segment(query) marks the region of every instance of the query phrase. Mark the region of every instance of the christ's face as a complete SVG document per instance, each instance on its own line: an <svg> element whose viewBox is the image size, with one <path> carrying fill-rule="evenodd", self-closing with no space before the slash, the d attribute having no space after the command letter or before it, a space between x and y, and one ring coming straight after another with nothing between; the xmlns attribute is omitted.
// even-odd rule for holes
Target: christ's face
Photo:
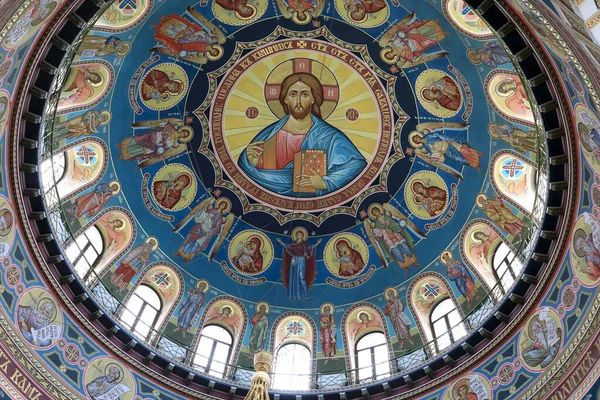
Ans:
<svg viewBox="0 0 600 400"><path fill-rule="evenodd" d="M311 90L309 86L301 81L298 81L290 86L286 95L285 102L292 117L296 119L303 119L310 114L312 106L315 101Z"/></svg>

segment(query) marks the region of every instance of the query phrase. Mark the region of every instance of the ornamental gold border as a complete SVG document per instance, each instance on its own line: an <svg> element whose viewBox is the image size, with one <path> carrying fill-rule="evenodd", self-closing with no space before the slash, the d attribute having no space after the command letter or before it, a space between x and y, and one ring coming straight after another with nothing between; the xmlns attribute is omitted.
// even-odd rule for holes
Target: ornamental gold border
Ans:
<svg viewBox="0 0 600 400"><path fill-rule="evenodd" d="M180 393L189 394L196 398L213 399L197 391L191 390L153 371L107 340L85 317L73 304L53 275L41 254L31 230L22 198L21 183L19 176L18 153L19 144L14 133L20 131L13 128L13 135L8 135L10 139L10 173L9 177L13 183L10 194L22 228L23 239L29 255L34 262L35 268L46 276L46 280L71 316L75 316L80 325L89 332L90 338L94 338L115 356L136 368L138 372L152 378L156 386L160 382L165 387L169 387ZM440 389L440 385L458 376L469 368L478 365L500 344L504 343L527 317L530 310L536 307L542 295L551 289L548 284L558 267L558 261L562 260L566 254L568 235L560 233L556 248L552 255L548 266L541 274L538 285L534 289L530 301L524 306L522 312L502 330L500 334L491 341L479 352L447 374L394 398L403 399L435 389ZM21 116L16 110L22 110L26 100L27 89L32 83L32 74L41 58L41 50L46 48L51 34L46 30L39 38L41 45L36 47L23 68L24 83L15 93L10 125L17 128L21 122ZM577 193L571 185L567 194L564 226L571 226ZM582 326L589 328L598 326L598 318L594 319L598 311L600 299L597 299ZM573 60L595 101L598 102L598 98L579 62ZM513 11L507 10L507 0L498 0L498 4L511 16L517 19L516 24L521 27L527 26ZM567 136L567 148L576 163L579 159L579 154L575 152L576 146L572 137ZM566 102L565 94L561 91L557 97L563 110L571 110L571 106ZM577 182L578 172L577 163L572 165L576 168L569 168L569 182ZM66 3L53 21L56 25L65 18ZM565 347L560 361L569 357L565 353L577 347L577 342ZM548 59L538 43L532 45L538 54L542 53L542 61ZM557 73L553 68L547 71L552 81L559 82ZM574 126L570 114L565 114L570 129ZM588 329L586 337L590 335L593 329ZM67 0L67 4L74 4L73 0ZM555 359L554 366L559 364ZM561 369L562 375L566 372Z"/></svg>
<svg viewBox="0 0 600 400"><path fill-rule="evenodd" d="M243 50L254 49L284 37L292 39L296 38L313 39L322 36L335 45L352 52L359 52L363 61L373 70L378 77L386 81L386 89L393 109L397 116L392 133L392 142L396 153L387 159L380 170L380 182L386 182L390 167L405 156L399 145L400 135L405 123L410 117L402 110L393 93L397 77L386 72L377 66L369 55L366 46L347 43L338 38L325 27L320 28L307 32L292 31L278 26L272 33L260 40L252 42L237 42L235 50L229 60L220 68L208 74L209 88L205 101L192 113L199 119L204 131L209 132L209 121L205 113L210 109L216 92L217 84L217 78L225 74L243 55ZM282 225L288 222L299 218L309 221L318 226L331 216L341 214L356 216L363 200L371 194L387 190L387 184L381 183L372 185L347 201L353 201L351 206L338 206L334 208L322 211L318 216L303 212L292 212L284 215L278 210L268 205L260 204L250 204L247 194L240 189L238 185L223 179L223 172L213 152L209 149L210 135L204 135L200 146L197 151L209 159L216 174L215 187L223 187L233 192L236 196L241 201L244 213L260 211L267 212L272 216Z"/></svg>

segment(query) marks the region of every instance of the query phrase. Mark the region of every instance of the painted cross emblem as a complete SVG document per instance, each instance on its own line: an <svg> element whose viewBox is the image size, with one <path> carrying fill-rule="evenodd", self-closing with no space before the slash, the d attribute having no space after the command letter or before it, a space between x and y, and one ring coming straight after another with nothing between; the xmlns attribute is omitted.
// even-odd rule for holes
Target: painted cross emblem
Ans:
<svg viewBox="0 0 600 400"><path fill-rule="evenodd" d="M154 281L156 285L161 286L168 287L170 284L170 277L168 273L164 272L159 272L154 275Z"/></svg>
<svg viewBox="0 0 600 400"><path fill-rule="evenodd" d="M513 159L513 160L509 162L505 162L502 168L504 175L509 174L507 175L511 178L521 175L521 173L524 168L523 162L519 161L520 160Z"/></svg>
<svg viewBox="0 0 600 400"><path fill-rule="evenodd" d="M426 283L423 288L424 290L424 296L427 297L431 296L436 297L439 295L440 286L438 285L433 285L429 283Z"/></svg>
<svg viewBox="0 0 600 400"><path fill-rule="evenodd" d="M79 351L76 346L70 345L66 348L65 356L68 361L72 363L77 361L79 357Z"/></svg>
<svg viewBox="0 0 600 400"><path fill-rule="evenodd" d="M287 328L287 334L290 335L294 335L301 336L304 332L304 328L302 323L297 321L292 322L288 323Z"/></svg>
<svg viewBox="0 0 600 400"><path fill-rule="evenodd" d="M136 0L120 0L119 6L119 9L123 9L127 7L128 7L131 9L137 9L137 5Z"/></svg>
<svg viewBox="0 0 600 400"><path fill-rule="evenodd" d="M80 162L84 164L93 164L96 162L96 158L97 154L94 149L86 146L82 146L76 150L76 154Z"/></svg>

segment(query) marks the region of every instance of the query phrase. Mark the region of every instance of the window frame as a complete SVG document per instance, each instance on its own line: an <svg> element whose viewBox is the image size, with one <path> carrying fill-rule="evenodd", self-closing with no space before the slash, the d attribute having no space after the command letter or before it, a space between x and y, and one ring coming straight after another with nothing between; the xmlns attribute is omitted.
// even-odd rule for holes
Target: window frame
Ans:
<svg viewBox="0 0 600 400"><path fill-rule="evenodd" d="M274 355L274 359L272 379L271 387L278 390L286 390L277 387L277 377L278 373L277 369L279 353L285 348L289 346L299 346L306 350L308 353L307 365L308 369L306 387L302 388L294 388L291 390L297 390L302 391L312 389L313 381L312 377L314 373L313 368L313 352L306 344L299 341L293 340L288 340L281 343L276 350ZM291 374L285 374L279 373L284 376L288 376ZM293 367L295 367L295 363Z"/></svg>
<svg viewBox="0 0 600 400"><path fill-rule="evenodd" d="M357 339L354 348L354 356L356 368L356 383L376 382L379 379L391 376L392 370L392 366L391 364L392 360L389 353L390 349L387 337L384 332L378 331L372 331L361 336ZM361 366L359 360L359 353L368 352L369 352L371 373L370 377L361 379L360 374L360 370L369 368L366 366ZM358 350L358 348L362 340L374 334L381 335L384 342ZM378 361L376 358L375 349L380 347L385 347L385 353L387 356L387 361ZM383 364L385 362L389 363L389 368L388 373L378 374L377 369L377 365Z"/></svg>
<svg viewBox="0 0 600 400"><path fill-rule="evenodd" d="M194 369L202 370L205 374L218 377L225 378L228 372L228 368L231 357L233 353L234 335L229 330L218 324L209 324L202 327L195 350L191 365ZM211 366L214 360L214 353L218 344L222 344L228 347L227 355L225 361L216 360L217 363L223 363L225 366L222 373L218 371L211 371ZM206 367L195 363L196 356L199 356L199 348L203 337L212 341L211 348L209 356L201 356L208 360ZM230 339L230 343L228 343L204 334L204 329L215 326L221 329L229 335Z"/></svg>
<svg viewBox="0 0 600 400"><path fill-rule="evenodd" d="M461 338L465 337L465 335L455 338L454 330L460 327L466 334L467 330L465 324L461 317L461 315L454 301L449 297L447 297L434 306L429 315L429 322L436 354L438 354L443 350L448 348L457 342ZM433 321L433 316L436 309L446 302L450 304L452 308ZM436 331L435 324L441 320L445 321L446 331L439 334ZM440 338L444 337L447 334L450 340L449 344L441 348L440 343L439 344ZM459 318L458 322L453 326L449 316L451 313L456 313Z"/></svg>
<svg viewBox="0 0 600 400"><path fill-rule="evenodd" d="M133 334L146 342L150 342L155 331L155 326L158 320L164 305L160 296L151 286L144 284L139 284L123 306L123 310L119 317L119 322L123 323L128 330ZM137 294L138 289L142 287L149 288L155 295L159 302L159 308L157 309L148 302L144 297ZM156 313L152 322L148 324L142 320L141 316L143 315L146 305L154 309ZM136 296L141 300L142 304L136 314L127 307L134 295ZM149 330L145 337L135 330L140 321L145 325L149 326ZM123 319L123 315L128 312L135 317L130 327Z"/></svg>
<svg viewBox="0 0 600 400"><path fill-rule="evenodd" d="M66 254L72 246L76 247L79 251L74 259L68 258L71 264L73 271L79 277L86 283L89 283L89 280L99 262L102 258L104 253L105 245L104 239L98 227L94 224L87 228L79 235L64 249ZM96 247L96 246L90 238L89 233L90 230L95 230L100 240L99 246L102 248L99 252ZM88 267L84 273L80 275L77 269L78 262L82 262L90 266ZM90 248L93 250L96 256L91 264L90 264L85 255ZM81 248L77 242L80 237L85 237L85 244Z"/></svg>
<svg viewBox="0 0 600 400"><path fill-rule="evenodd" d="M514 284L517 279L518 272L513 268L512 264L518 257L512 249L506 243L502 242L495 250L492 262L492 271L499 287L504 296ZM503 279L508 274L512 279L511 283L505 286ZM506 248L506 253L504 256L498 255L503 246ZM507 269L500 274L499 270L503 267ZM511 263L507 260L512 256Z"/></svg>

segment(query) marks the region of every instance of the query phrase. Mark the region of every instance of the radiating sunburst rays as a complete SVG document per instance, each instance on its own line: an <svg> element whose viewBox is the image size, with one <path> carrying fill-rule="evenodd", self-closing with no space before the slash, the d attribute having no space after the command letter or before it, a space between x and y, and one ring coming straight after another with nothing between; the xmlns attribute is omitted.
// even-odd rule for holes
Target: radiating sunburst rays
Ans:
<svg viewBox="0 0 600 400"><path fill-rule="evenodd" d="M276 54L265 58L251 66L239 79L231 91L226 104L223 118L225 142L232 157L236 160L249 143L263 128L279 120L267 105L265 97L265 84L269 76L278 65L291 59L300 58L314 60L312 73L319 78L324 78L328 81L323 65L334 74L339 90L339 100L333 112L325 120L346 134L367 160L371 160L378 144L381 128L381 121L376 100L368 84L361 78L360 74L346 63L326 54L309 51L295 51ZM246 116L246 110L251 107L256 107L259 115L252 120ZM350 108L358 112L358 119L354 121L348 119L345 114ZM335 82L321 82L330 85Z"/></svg>

